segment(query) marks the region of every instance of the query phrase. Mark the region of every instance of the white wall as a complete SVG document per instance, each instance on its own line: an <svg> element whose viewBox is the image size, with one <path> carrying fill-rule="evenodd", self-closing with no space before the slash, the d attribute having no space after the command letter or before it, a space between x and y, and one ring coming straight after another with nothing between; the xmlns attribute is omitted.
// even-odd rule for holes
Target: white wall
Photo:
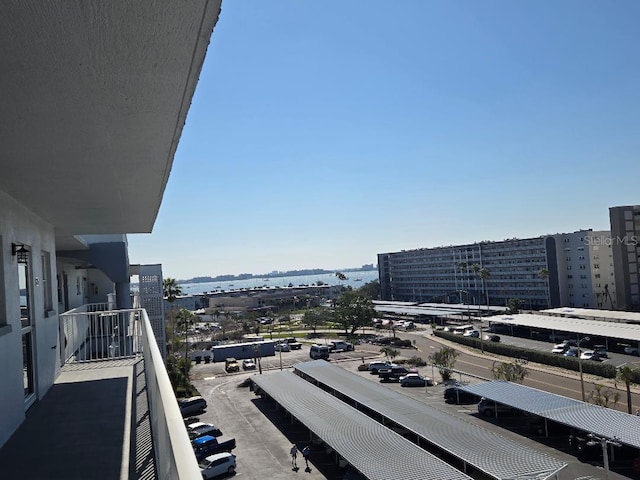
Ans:
<svg viewBox="0 0 640 480"><path fill-rule="evenodd" d="M25 244L31 252L31 284L33 303L31 310L35 355L35 380L37 397L41 398L51 386L59 372L58 318L56 310L45 318L41 254L42 250L50 252L52 276L49 283L55 304L56 293L55 262L55 239L53 227L25 208L3 192L0 192L0 267L2 273L0 311L0 375L0 447L7 440L23 420L25 408L23 386L22 340L21 335L19 283L17 262L11 251L12 242Z"/></svg>

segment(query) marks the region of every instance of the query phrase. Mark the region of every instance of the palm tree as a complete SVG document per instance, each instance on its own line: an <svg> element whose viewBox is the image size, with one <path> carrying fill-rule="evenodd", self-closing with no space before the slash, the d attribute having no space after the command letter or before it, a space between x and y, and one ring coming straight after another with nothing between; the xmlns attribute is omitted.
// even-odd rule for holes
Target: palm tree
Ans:
<svg viewBox="0 0 640 480"><path fill-rule="evenodd" d="M551 308L550 302L549 289L548 279L549 275L549 271L547 268L543 268L538 272L539 277L543 279L545 283L545 292L547 303L547 308Z"/></svg>
<svg viewBox="0 0 640 480"><path fill-rule="evenodd" d="M640 370L636 368L633 368L627 365L622 365L617 368L616 379L624 383L626 387L628 409L628 413L631 414L632 412L632 400L630 387L631 383L636 383Z"/></svg>
<svg viewBox="0 0 640 480"><path fill-rule="evenodd" d="M478 264L475 263L471 265L471 270L473 271L474 277L474 289L477 290L477 279L479 275L479 272L481 268ZM478 304L480 304L480 302L478 299Z"/></svg>
<svg viewBox="0 0 640 480"><path fill-rule="evenodd" d="M482 281L483 288L485 292L486 298L487 310L489 310L489 298L487 285L487 281L491 276L490 271L486 268L482 268L478 271L478 275Z"/></svg>
<svg viewBox="0 0 640 480"><path fill-rule="evenodd" d="M191 312L185 308L181 308L176 315L178 324L180 328L184 330L185 342L185 360L188 364L188 346L189 348L188 339L188 331L190 327L194 325L194 319L195 315Z"/></svg>
<svg viewBox="0 0 640 480"><path fill-rule="evenodd" d="M177 283L176 279L172 278L165 278L163 281L163 295L170 304L169 321L171 329L171 339L170 344L173 345L173 339L175 336L175 326L174 303L178 296L182 295L182 289Z"/></svg>

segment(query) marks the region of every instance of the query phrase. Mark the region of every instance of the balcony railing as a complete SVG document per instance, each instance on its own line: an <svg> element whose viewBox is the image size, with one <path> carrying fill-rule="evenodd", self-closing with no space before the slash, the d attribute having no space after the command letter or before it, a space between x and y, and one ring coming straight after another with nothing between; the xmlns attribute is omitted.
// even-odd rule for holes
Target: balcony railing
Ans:
<svg viewBox="0 0 640 480"><path fill-rule="evenodd" d="M60 334L64 363L94 361L137 356L143 359L156 469L156 478L161 480L202 478L172 387L148 317L145 309L109 310L107 304L88 304L60 315Z"/></svg>

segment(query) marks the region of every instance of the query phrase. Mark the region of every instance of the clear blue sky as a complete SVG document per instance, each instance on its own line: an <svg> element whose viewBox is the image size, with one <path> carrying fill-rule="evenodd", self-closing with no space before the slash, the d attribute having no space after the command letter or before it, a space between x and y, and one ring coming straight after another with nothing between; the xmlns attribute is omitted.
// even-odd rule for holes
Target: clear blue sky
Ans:
<svg viewBox="0 0 640 480"><path fill-rule="evenodd" d="M225 0L213 36L152 235L129 235L132 263L162 263L165 277L188 278L195 276L310 268L336 269L377 262L375 254L406 249L574 231L582 228L609 229L608 207L640 203L640 2L635 0L443 1L414 0L380 1Z"/></svg>

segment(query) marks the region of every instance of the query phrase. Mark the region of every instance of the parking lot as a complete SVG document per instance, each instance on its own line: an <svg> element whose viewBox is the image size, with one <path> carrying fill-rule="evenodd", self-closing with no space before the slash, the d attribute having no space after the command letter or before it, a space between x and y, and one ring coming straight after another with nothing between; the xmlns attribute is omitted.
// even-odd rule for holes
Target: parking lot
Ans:
<svg viewBox="0 0 640 480"><path fill-rule="evenodd" d="M240 386L250 375L259 375L258 371L224 374L224 363L194 365L192 372L195 385L208 402L208 410L199 417L201 421L212 423L221 429L225 437L236 437L237 446L233 453L237 456L237 477L250 479L267 478L281 479L303 476L316 479L341 479L344 471L337 466L334 455L328 454L317 444L311 444L309 434L298 422L292 422L285 412L276 409L273 403L255 396L246 386ZM440 384L430 387L404 388L395 383L385 383L385 388L395 389L430 406L463 418L467 421L482 426L535 449L553 456L569 464L557 477L561 480L571 480L581 477L596 479L605 479L603 468L581 462L568 452L568 447L563 441L543 443L534 438L528 438L517 422L505 423L501 425L480 415L475 405L451 405L444 402L443 396L445 385ZM378 345L361 345L353 352L339 352L331 355L331 361L372 381L378 381L378 377L357 370L363 359L381 358ZM283 370L296 363L309 360L309 345L305 345L301 350L277 353L275 357L263 358L261 362L264 375L280 370L281 358ZM300 446L310 443L312 448L310 472L305 472L302 458L298 456L298 464L303 466L298 472L292 470L289 452L292 442ZM419 370L425 376L439 378L437 371L433 372L431 366ZM610 473L610 479L628 478L614 473ZM415 351L409 350L407 356L413 355Z"/></svg>

